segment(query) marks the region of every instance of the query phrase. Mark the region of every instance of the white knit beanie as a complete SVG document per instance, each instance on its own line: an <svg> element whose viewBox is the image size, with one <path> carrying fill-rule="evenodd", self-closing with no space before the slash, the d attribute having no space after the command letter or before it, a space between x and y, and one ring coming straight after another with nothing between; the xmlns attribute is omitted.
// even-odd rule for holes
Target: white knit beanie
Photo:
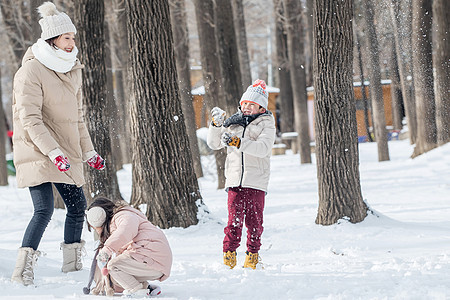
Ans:
<svg viewBox="0 0 450 300"><path fill-rule="evenodd" d="M268 93L266 90L266 83L262 80L258 79L252 84L254 85L249 86L242 96L240 102L240 106L243 101L247 101L255 103L259 105L267 110L268 102Z"/></svg>
<svg viewBox="0 0 450 300"><path fill-rule="evenodd" d="M72 32L76 33L76 29L69 16L66 14L57 10L55 5L51 2L45 2L38 7L38 11L42 19L38 20L42 30L41 37L44 41L45 40L67 33Z"/></svg>
<svg viewBox="0 0 450 300"><path fill-rule="evenodd" d="M97 206L90 208L86 213L88 222L91 226L96 227L101 227L104 223L106 219L106 212L102 207Z"/></svg>

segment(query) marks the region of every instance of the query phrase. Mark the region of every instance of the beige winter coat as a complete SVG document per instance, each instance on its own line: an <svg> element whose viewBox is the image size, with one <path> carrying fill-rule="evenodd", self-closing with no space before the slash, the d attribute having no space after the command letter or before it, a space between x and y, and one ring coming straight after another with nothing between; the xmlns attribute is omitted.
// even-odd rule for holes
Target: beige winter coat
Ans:
<svg viewBox="0 0 450 300"><path fill-rule="evenodd" d="M66 73L59 73L49 69L42 64L34 57L30 47L24 56L21 67L17 72L14 78L13 109L13 126L14 162L16 169L16 175L18 187L27 187L34 186L47 182L52 182L73 184L80 186L85 183L82 163L89 158L85 156L88 152L94 150L91 140L83 119L81 92L82 76L81 70L83 67L78 60L72 70ZM68 159L71 165L70 169L66 172L60 172L47 155L58 147Z"/></svg>
<svg viewBox="0 0 450 300"><path fill-rule="evenodd" d="M243 126L237 125L232 125L227 128L210 126L208 132L207 143L210 148L214 150L218 150L224 147L221 143L221 136L223 132L227 131L232 133L241 138L241 144L239 150L235 147L227 147L227 154L225 166L225 175L226 177L225 188L241 186L261 190L267 192L267 190L270 174L270 157L275 138L276 132L274 119L272 114L267 115L262 115L258 117L245 127L245 132Z"/></svg>
<svg viewBox="0 0 450 300"><path fill-rule="evenodd" d="M104 247L101 251L107 251L110 256L114 253L119 254L128 253L133 259L147 264L149 268L162 272L163 274L159 281L167 279L170 275L172 263L172 253L167 239L162 230L157 227L148 221L145 215L141 212L129 206L125 206L115 213L110 224L110 236L105 242Z"/></svg>

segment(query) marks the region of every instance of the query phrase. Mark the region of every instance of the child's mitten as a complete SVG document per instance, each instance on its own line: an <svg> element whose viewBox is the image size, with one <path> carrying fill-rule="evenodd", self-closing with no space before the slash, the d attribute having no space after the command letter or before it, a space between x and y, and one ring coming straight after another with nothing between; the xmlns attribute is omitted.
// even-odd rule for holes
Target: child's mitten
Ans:
<svg viewBox="0 0 450 300"><path fill-rule="evenodd" d="M240 138L235 135L228 132L224 132L221 137L221 141L223 145L228 146L233 146L238 148L238 149L240 148L241 140Z"/></svg>
<svg viewBox="0 0 450 300"><path fill-rule="evenodd" d="M101 266L105 265L110 258L110 256L106 251L100 250L98 256L97 255L97 260L99 264L99 266Z"/></svg>
<svg viewBox="0 0 450 300"><path fill-rule="evenodd" d="M212 124L216 127L220 127L222 126L225 119L226 113L226 112L218 107L214 107L211 111L212 119Z"/></svg>
<svg viewBox="0 0 450 300"><path fill-rule="evenodd" d="M109 272L107 268L107 262L105 261L106 262L100 261L98 261L98 265L100 269L103 276L109 275L108 274Z"/></svg>

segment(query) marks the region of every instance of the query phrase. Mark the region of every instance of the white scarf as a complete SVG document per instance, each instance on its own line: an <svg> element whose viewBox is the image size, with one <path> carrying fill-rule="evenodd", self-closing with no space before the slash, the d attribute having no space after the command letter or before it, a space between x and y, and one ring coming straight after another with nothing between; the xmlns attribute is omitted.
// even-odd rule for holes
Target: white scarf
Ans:
<svg viewBox="0 0 450 300"><path fill-rule="evenodd" d="M75 64L77 53L78 55L78 50L76 46L73 48L72 52L67 52L61 49L56 49L48 44L47 42L42 39L38 39L36 43L32 45L32 51L36 59L40 62L45 66L50 69L60 73L65 73L70 71Z"/></svg>

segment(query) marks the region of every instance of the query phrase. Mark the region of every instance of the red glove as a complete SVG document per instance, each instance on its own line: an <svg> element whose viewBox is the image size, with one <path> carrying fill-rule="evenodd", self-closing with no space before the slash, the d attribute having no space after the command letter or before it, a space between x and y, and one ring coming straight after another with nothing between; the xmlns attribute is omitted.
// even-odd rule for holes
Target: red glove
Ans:
<svg viewBox="0 0 450 300"><path fill-rule="evenodd" d="M96 153L94 156L87 160L88 165L98 170L103 170L105 167L105 162L103 158L101 157Z"/></svg>
<svg viewBox="0 0 450 300"><path fill-rule="evenodd" d="M58 155L53 161L56 166L60 172L65 172L70 169L70 164L67 158L68 157L63 157L62 155Z"/></svg>

